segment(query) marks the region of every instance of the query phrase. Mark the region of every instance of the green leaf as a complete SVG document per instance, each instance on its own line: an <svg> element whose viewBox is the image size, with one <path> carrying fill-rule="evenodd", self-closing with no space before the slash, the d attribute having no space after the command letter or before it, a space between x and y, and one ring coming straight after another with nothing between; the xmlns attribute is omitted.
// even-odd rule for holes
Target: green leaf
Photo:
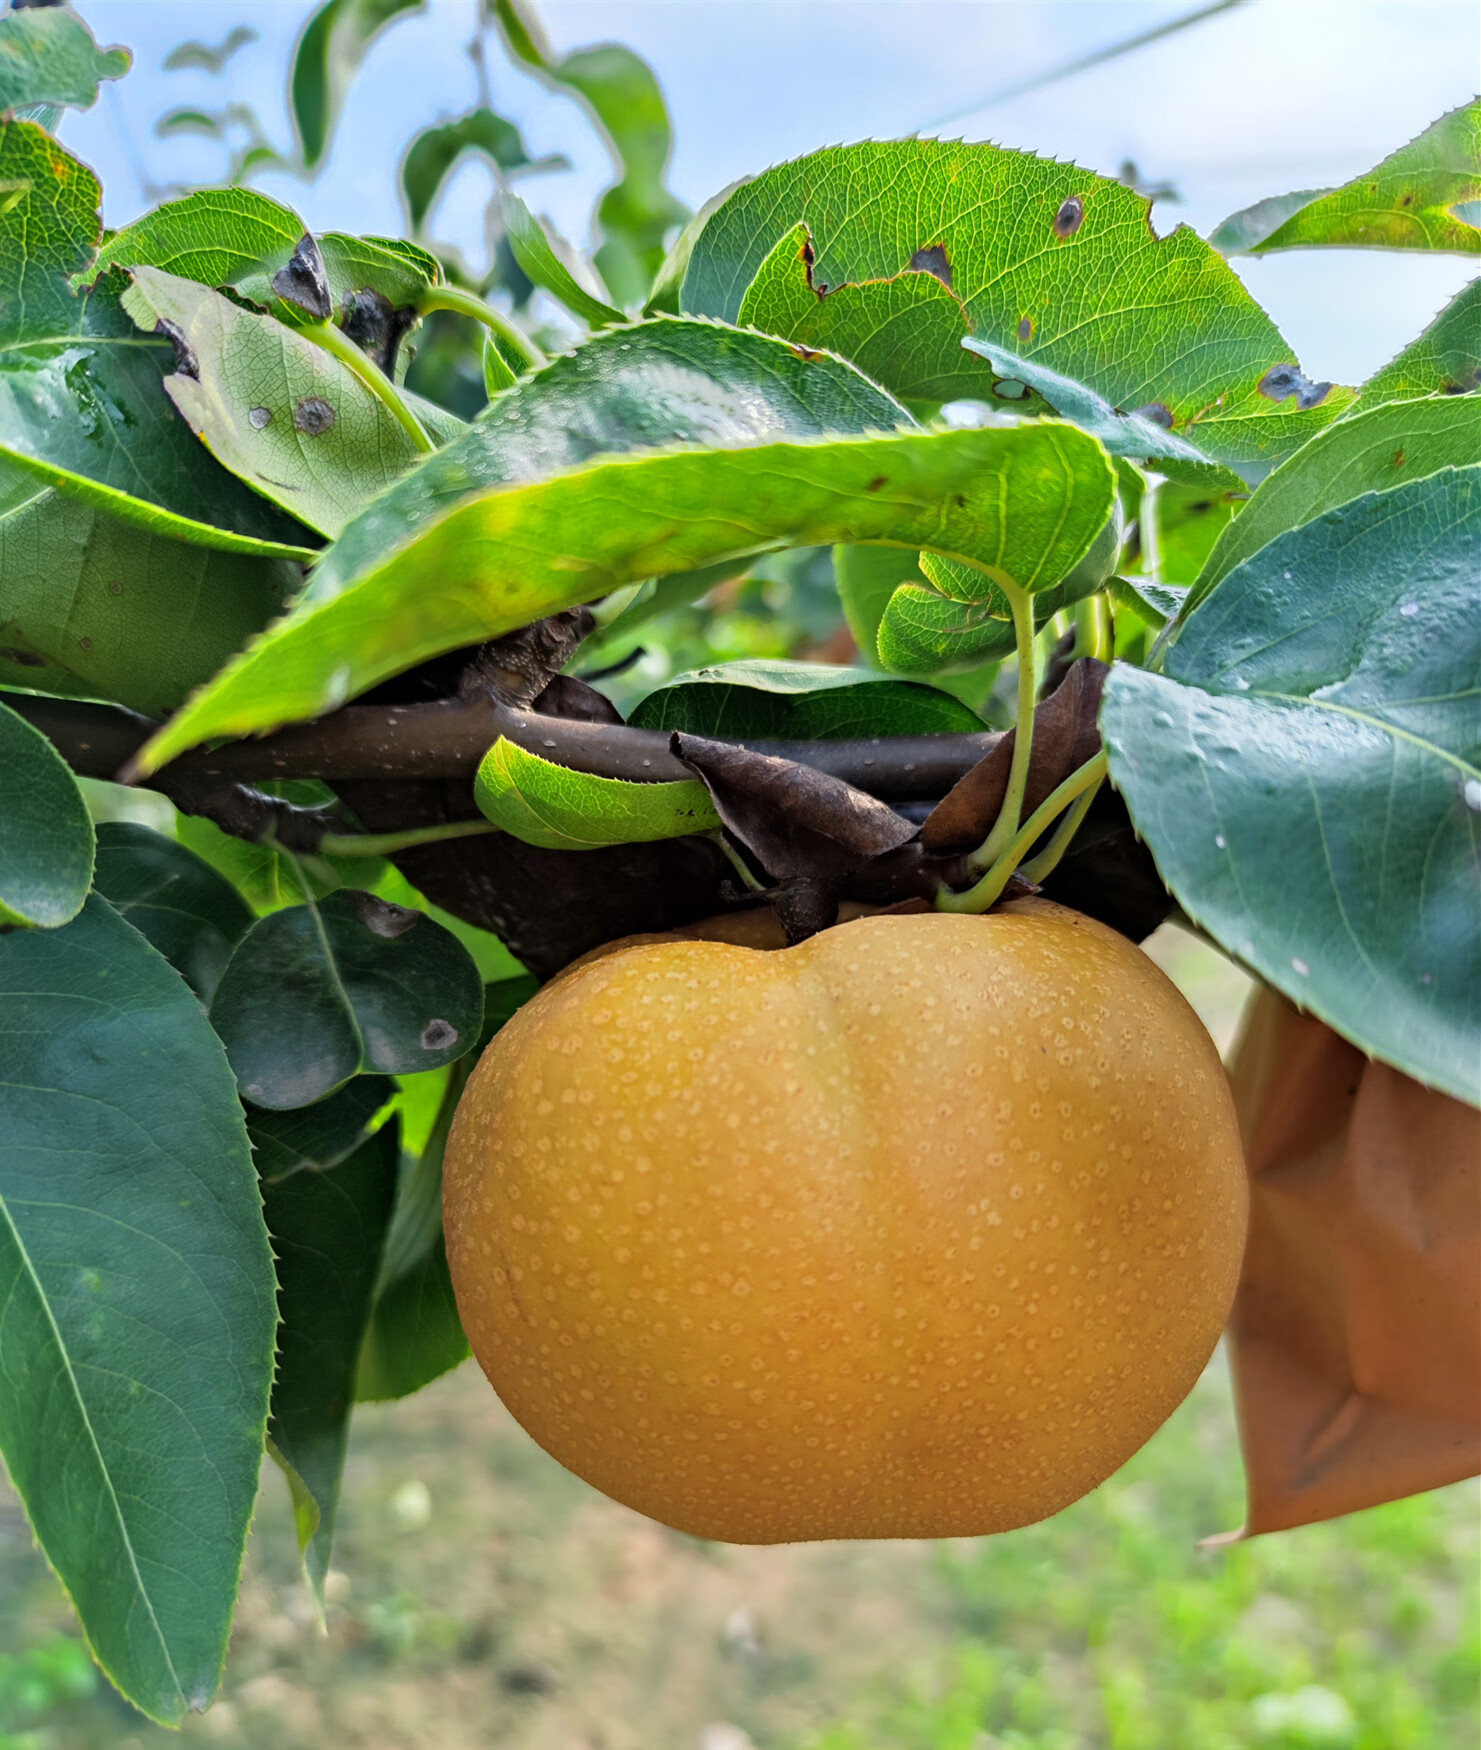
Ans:
<svg viewBox="0 0 1481 1750"><path fill-rule="evenodd" d="M632 712L629 721L642 728L674 730L725 740L818 740L939 733L980 733L985 726L973 711L946 693L867 670L797 662L748 659L683 673L645 697Z"/></svg>
<svg viewBox="0 0 1481 1750"><path fill-rule="evenodd" d="M697 602L718 585L742 574L752 564L749 558L723 560L690 572L673 573L642 588L615 618L602 627L583 647L583 657L588 659L627 637L643 622Z"/></svg>
<svg viewBox="0 0 1481 1750"><path fill-rule="evenodd" d="M38 1539L77 1609L95 1657L124 1694L150 1717L172 1724L209 1702L219 1679L260 1466L273 1361L273 1268L242 1116L222 1050L188 987L143 938L96 896L73 922L56 931L18 931L0 939L0 1134L0 1305L0 1450Z"/></svg>
<svg viewBox="0 0 1481 1750"><path fill-rule="evenodd" d="M282 611L304 581L297 566L149 533L0 460L0 573L5 581L3 619L0 623L0 682L63 695L112 699L150 716L166 716L248 639Z"/></svg>
<svg viewBox="0 0 1481 1750"><path fill-rule="evenodd" d="M307 1578L320 1606L329 1565L359 1354L369 1320L398 1178L400 1153L395 1119L370 1136L366 1127L393 1090L382 1078L361 1078L319 1104L286 1114L249 1109L248 1126L261 1179L265 1214L277 1266L279 1316L278 1355L268 1432L274 1456L292 1471L299 1544Z"/></svg>
<svg viewBox="0 0 1481 1750"><path fill-rule="evenodd" d="M465 154L472 152L485 157L504 176L517 173L571 168L563 155L550 155L537 160L530 158L517 125L483 106L451 121L426 128L414 137L402 161L400 176L403 199L411 232L420 234L427 218L451 172Z"/></svg>
<svg viewBox="0 0 1481 1750"><path fill-rule="evenodd" d="M1481 252L1481 229L1459 217L1454 209L1481 198L1481 103L1479 99L1448 112L1413 140L1346 185L1305 202L1287 216L1274 210L1268 215L1280 221L1261 237L1249 214L1236 214L1219 228L1220 234L1235 227L1251 239L1240 244L1251 255L1311 246L1414 248L1471 254Z"/></svg>
<svg viewBox="0 0 1481 1750"><path fill-rule="evenodd" d="M290 75L290 102L305 169L314 170L324 159L346 96L362 60L380 33L404 14L422 9L425 0L328 0L310 18L298 39Z"/></svg>
<svg viewBox="0 0 1481 1750"><path fill-rule="evenodd" d="M1225 219L1209 236L1208 243L1226 257L1245 253L1271 234L1290 217L1312 202L1334 192L1329 187L1296 191L1284 195L1267 197Z"/></svg>
<svg viewBox="0 0 1481 1750"><path fill-rule="evenodd" d="M1365 493L1388 489L1403 480L1417 479L1449 466L1481 462L1481 395L1432 397L1379 405L1345 419L1320 434L1270 476L1220 536L1192 588L1185 613L1196 607L1225 575L1281 533Z"/></svg>
<svg viewBox="0 0 1481 1750"><path fill-rule="evenodd" d="M70 770L45 736L9 707L0 704L0 925L54 929L69 922L82 908L92 879L95 845L93 826L84 799Z"/></svg>
<svg viewBox="0 0 1481 1750"><path fill-rule="evenodd" d="M484 756L475 779L475 801L487 820L526 843L556 850L585 850L616 844L656 841L716 830L721 825L705 786L699 779L648 783L631 782L578 772L546 760L501 736Z"/></svg>
<svg viewBox="0 0 1481 1750"><path fill-rule="evenodd" d="M243 309L210 288L149 268L139 268L123 298L124 307L145 332L166 324L187 350L163 386L190 428L227 469L311 527L333 537L371 497L400 475L418 455L410 437L381 400L330 354L272 318Z"/></svg>
<svg viewBox="0 0 1481 1750"><path fill-rule="evenodd" d="M206 862L177 841L136 823L108 822L98 826L95 889L175 967L203 1003L208 1004L235 944L253 922L253 912L235 888Z"/></svg>
<svg viewBox="0 0 1481 1750"><path fill-rule="evenodd" d="M91 261L99 232L97 179L32 124L0 121L0 188L15 191L0 201L0 458L145 530L237 552L292 558L312 557L301 526L215 465L161 395L161 377L174 355L167 341L144 341L118 306L117 285L105 283L86 299L75 296L68 281Z"/></svg>
<svg viewBox="0 0 1481 1750"><path fill-rule="evenodd" d="M828 148L744 182L713 211L693 241L680 299L683 310L731 321L756 320L801 345L829 347L854 359L892 393L989 400L1004 378L1045 388L1058 411L1137 453L1215 462L1256 474L1336 416L1351 401L1351 391L1306 383L1279 333L1223 259L1185 227L1160 240L1150 231L1147 199L1090 171L994 146L917 139Z"/></svg>
<svg viewBox="0 0 1481 1750"><path fill-rule="evenodd" d="M493 9L511 53L553 85L573 91L583 102L605 138L622 175L599 199L596 217L602 241L596 252L596 265L618 304L637 305L644 299L663 261L665 238L688 217L688 209L670 193L664 182L672 147L671 126L661 89L650 67L627 47L610 43L589 46L563 56L554 55L523 0L494 0Z"/></svg>
<svg viewBox="0 0 1481 1750"><path fill-rule="evenodd" d="M85 277L90 280L111 268L152 267L212 288L232 290L295 326L306 320L302 309L274 293L272 279L290 262L308 228L296 212L251 188L234 187L201 190L160 206L108 238ZM333 310L342 312L351 293L373 290L398 308L409 304L442 279L440 266L432 254L405 240L326 233L317 237Z"/></svg>
<svg viewBox="0 0 1481 1750"><path fill-rule="evenodd" d="M1214 484L1167 481L1157 486L1149 514L1155 517L1158 578L1162 584L1183 588L1192 584L1222 534L1250 494L1243 491L1231 491ZM1141 511L1147 515L1148 501L1144 494Z"/></svg>
<svg viewBox="0 0 1481 1750"><path fill-rule="evenodd" d="M1456 395L1481 388L1481 276L1464 287L1421 334L1361 387L1359 405L1365 408L1382 402L1434 394Z"/></svg>
<svg viewBox="0 0 1481 1750"><path fill-rule="evenodd" d="M1481 1100L1481 964L1476 857L1481 828L1481 631L1475 610L1476 556L1481 544L1481 466L1438 473L1343 505L1279 537L1230 574L1173 636L1160 674L1116 665L1101 714L1113 778L1166 881L1189 916L1259 975L1369 1053L1461 1099Z"/></svg>
<svg viewBox="0 0 1481 1750"><path fill-rule="evenodd" d="M1148 626L1157 630L1170 620L1176 620L1182 611L1189 592L1186 588L1161 584L1139 576L1117 576L1110 579L1109 592L1116 606L1128 608Z"/></svg>
<svg viewBox="0 0 1481 1750"><path fill-rule="evenodd" d="M213 46L197 40L187 40L178 44L164 58L160 65L166 71L197 69L216 75L220 74L228 62L243 48L257 40L257 31L241 25L232 28L219 44Z"/></svg>
<svg viewBox="0 0 1481 1750"><path fill-rule="evenodd" d="M673 444L732 446L777 438L892 429L913 424L906 411L851 367L827 356L805 361L785 344L708 323L665 318L598 335L524 379L490 405L462 438L406 475L348 528L315 568L314 599L325 599L373 568L413 533L477 494L505 483L528 482L601 456Z"/></svg>
<svg viewBox="0 0 1481 1750"><path fill-rule="evenodd" d="M259 920L239 941L216 988L209 1012L245 1099L274 1110L310 1105L360 1072L411 1073L440 1067L467 1052L477 1033L482 1011L482 985L470 956L454 936L424 916L356 890L341 889L316 902L277 911Z"/></svg>
<svg viewBox="0 0 1481 1750"><path fill-rule="evenodd" d="M836 547L834 551L834 571L845 619L861 655L867 661L877 661L879 628L889 601L898 587L906 582L925 588L917 553L897 548L861 545Z"/></svg>
<svg viewBox="0 0 1481 1750"><path fill-rule="evenodd" d="M516 261L528 278L594 329L626 322L625 315L588 291L577 279L558 253L541 225L518 195L506 190L502 204L505 231Z"/></svg>
<svg viewBox="0 0 1481 1750"><path fill-rule="evenodd" d="M973 666L1011 654L1017 645L1013 621L994 612L994 603L959 604L930 586L901 583L889 599L877 633L878 656L884 667L902 675L932 675ZM1036 628L1048 618L1035 603Z"/></svg>
<svg viewBox="0 0 1481 1750"><path fill-rule="evenodd" d="M497 488L465 502L419 533L351 588L322 604L309 598L202 692L140 752L140 774L208 736L245 733L315 714L430 655L489 638L643 578L691 569L746 551L864 541L925 547L972 559L1033 590L1072 570L1105 522L1114 494L1115 476L1100 446L1073 427L1040 422L1015 428L764 444L744 449L646 453L592 464L530 485Z"/></svg>
<svg viewBox="0 0 1481 1750"><path fill-rule="evenodd" d="M121 78L132 64L128 49L100 50L86 24L69 6L51 5L10 11L0 17L0 112L37 106L89 108L96 101L100 81Z"/></svg>

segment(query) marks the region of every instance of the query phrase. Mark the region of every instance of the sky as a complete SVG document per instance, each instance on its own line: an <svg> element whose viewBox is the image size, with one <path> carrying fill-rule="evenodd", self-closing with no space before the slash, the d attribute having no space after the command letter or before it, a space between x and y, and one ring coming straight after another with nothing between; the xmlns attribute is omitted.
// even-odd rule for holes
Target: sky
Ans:
<svg viewBox="0 0 1481 1750"><path fill-rule="evenodd" d="M1481 80L1481 14L1471 0L1251 0L1133 54L1004 103L972 108L996 90L1181 15L1186 0L605 0L548 0L538 9L557 50L608 39L629 43L657 69L676 124L671 186L692 207L736 178L829 143L933 131L938 117L965 110L941 136L991 140L1111 173L1132 158L1146 181L1170 181L1184 199L1155 210L1159 230L1186 222L1205 235L1226 214L1269 194L1340 183L1369 167L1447 110L1474 97ZM207 141L153 137L157 117L173 107L250 102L285 148L291 138L284 98L287 64L312 0L77 0L100 42L130 45L136 66L92 111L66 117L60 137L104 178L106 221L117 226L152 204L146 184L218 176L220 151ZM400 234L397 165L414 133L475 106L478 83L466 47L476 28L477 0L433 0L376 42L349 96L328 168L312 182L271 174L255 185L297 209L312 228ZM1475 271L1473 260L1413 252L1307 251L1235 265L1313 377L1356 383L1395 353ZM567 234L582 240L593 198L611 177L607 155L571 101L550 93L503 58L494 39L489 60L495 107L520 125L532 154L565 151L574 169L525 182L521 192ZM472 162L458 174L432 219L433 234L481 262L487 173ZM217 79L202 71L162 71L163 57L185 37L217 44L238 23L259 33Z"/></svg>

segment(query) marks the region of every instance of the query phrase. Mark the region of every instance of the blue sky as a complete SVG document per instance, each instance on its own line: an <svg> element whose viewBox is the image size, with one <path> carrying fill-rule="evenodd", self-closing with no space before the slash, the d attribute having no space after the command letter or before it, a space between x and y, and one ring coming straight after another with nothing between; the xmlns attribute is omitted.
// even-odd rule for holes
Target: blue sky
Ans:
<svg viewBox="0 0 1481 1750"><path fill-rule="evenodd" d="M1134 55L961 119L941 132L1021 147L1113 174L1124 158L1179 187L1185 203L1158 208L1159 229L1184 221L1205 234L1223 215L1268 193L1340 182L1358 173L1477 90L1481 21L1469 0L1253 0ZM1179 15L1187 1L1125 4L1110 0L549 0L539 9L557 48L611 38L631 44L658 69L676 121L673 187L692 206L736 177L827 143L908 133L1009 83ZM219 156L209 143L153 138L154 120L169 107L249 100L286 145L285 74L292 45L313 4L294 0L79 0L100 41L133 47L136 68L105 102L63 122L62 139L104 176L109 223L121 224L148 204L134 168L141 160L153 180L212 178ZM400 232L396 165L415 131L473 106L477 84L465 48L475 26L476 0L430 0L425 12L392 28L374 48L351 94L329 168L313 183L267 176L257 185L297 208L314 228ZM1309 374L1353 383L1390 357L1475 270L1465 259L1396 252L1330 251L1238 264L1253 292L1271 310ZM491 57L495 105L522 126L532 151L565 150L575 170L525 184L526 198L580 238L593 196L609 177L605 154L571 106L504 62ZM481 259L485 172L471 164L455 180L433 221L436 234ZM165 54L185 36L216 42L242 22L260 33L221 77L160 69Z"/></svg>

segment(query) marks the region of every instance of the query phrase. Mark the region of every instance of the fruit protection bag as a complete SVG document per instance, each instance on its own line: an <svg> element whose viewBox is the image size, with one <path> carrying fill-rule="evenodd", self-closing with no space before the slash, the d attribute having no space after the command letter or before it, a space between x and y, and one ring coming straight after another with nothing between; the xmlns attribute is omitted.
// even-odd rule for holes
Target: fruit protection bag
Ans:
<svg viewBox="0 0 1481 1750"><path fill-rule="evenodd" d="M1369 1058L1268 988L1254 996L1232 1059L1231 1077L1251 1181L1249 1245L1228 1331L1249 1500L1244 1537L1324 1520L1481 1473L1481 1112Z"/></svg>

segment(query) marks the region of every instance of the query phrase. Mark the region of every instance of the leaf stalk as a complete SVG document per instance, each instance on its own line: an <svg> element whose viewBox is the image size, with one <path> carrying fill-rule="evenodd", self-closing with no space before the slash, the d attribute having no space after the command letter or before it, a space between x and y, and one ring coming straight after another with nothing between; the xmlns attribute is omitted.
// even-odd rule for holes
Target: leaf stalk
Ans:
<svg viewBox="0 0 1481 1750"><path fill-rule="evenodd" d="M998 580L1009 601L1014 623L1018 662L1018 690L1014 746L1004 803L986 839L969 860L969 868L974 875L992 868L1018 830L1031 762L1033 727L1038 685L1038 663L1032 599L1027 592L1005 579Z"/></svg>
<svg viewBox="0 0 1481 1750"><path fill-rule="evenodd" d="M514 351L532 371L547 363L546 355L517 325L484 300L461 288L443 284L430 287L418 298L416 306L420 314L425 315L437 310L460 314L482 324Z"/></svg>
<svg viewBox="0 0 1481 1750"><path fill-rule="evenodd" d="M406 432L420 453L429 455L435 446L392 382L341 329L331 322L311 323L298 331L305 337L333 356L349 370L376 399L381 402Z"/></svg>

